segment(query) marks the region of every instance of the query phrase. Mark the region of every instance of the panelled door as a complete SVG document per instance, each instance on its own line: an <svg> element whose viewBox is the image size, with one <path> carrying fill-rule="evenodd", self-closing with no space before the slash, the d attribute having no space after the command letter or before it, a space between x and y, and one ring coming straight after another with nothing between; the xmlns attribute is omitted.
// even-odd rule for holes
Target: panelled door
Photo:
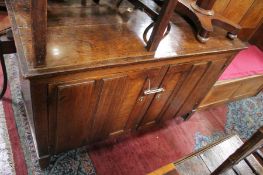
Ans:
<svg viewBox="0 0 263 175"><path fill-rule="evenodd" d="M175 95L182 85L185 79L189 74L192 68L192 64L185 64L181 65L171 65L162 82L159 88L163 88L163 92L158 93L154 94L153 99L147 109L143 111L144 115L139 119L141 119L139 123L138 124L139 128L149 127L150 126L155 124L158 120L163 110L165 110L166 106L170 102L171 98Z"/></svg>
<svg viewBox="0 0 263 175"><path fill-rule="evenodd" d="M210 89L219 77L220 73L223 69L227 60L229 58L217 60L195 64L194 64L190 72L184 81L184 82L176 94L172 97L170 102L167 106L163 111L161 118L162 121L173 118L177 116L183 116L187 114L192 112L199 104L206 94Z"/></svg>
<svg viewBox="0 0 263 175"><path fill-rule="evenodd" d="M138 101L141 103L141 94L148 86L148 81L151 80L151 87L159 87L168 68L169 67L165 66L143 70L111 75L110 76L79 81L62 83L57 85L50 85L52 103L50 111L57 111L50 114L54 124L50 130L51 135L55 132L54 136L50 137L53 144L53 151L56 153L78 147L94 141L102 140L110 136L118 135L132 128L135 128L136 121L136 117L132 117L132 113L136 109L139 115L140 109L145 110L152 100L153 96L147 96L144 100L144 104L140 106L139 110L133 107L137 105Z"/></svg>

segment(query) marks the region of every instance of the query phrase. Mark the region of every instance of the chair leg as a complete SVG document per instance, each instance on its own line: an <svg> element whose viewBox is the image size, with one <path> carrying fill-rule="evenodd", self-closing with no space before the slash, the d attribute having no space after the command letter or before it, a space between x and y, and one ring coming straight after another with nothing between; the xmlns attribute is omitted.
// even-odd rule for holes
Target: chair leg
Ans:
<svg viewBox="0 0 263 175"><path fill-rule="evenodd" d="M7 30L4 33L0 34L0 62L2 70L3 76L3 81L2 90L0 92L0 99L2 99L7 89L8 80L7 76L7 72L5 63L4 56L2 55L7 54L16 53L16 49L15 44L13 39L13 35L11 29ZM3 38L5 38L3 41L1 35L3 35L5 33L6 36ZM7 38L8 40L5 39Z"/></svg>
<svg viewBox="0 0 263 175"><path fill-rule="evenodd" d="M8 80L7 75L6 67L3 54L1 52L0 55L0 60L3 76L3 82L2 89L0 95L0 99L2 99L7 89L7 84Z"/></svg>
<svg viewBox="0 0 263 175"><path fill-rule="evenodd" d="M155 24L151 35L146 47L148 51L155 51L157 48L159 44L162 39L166 29L169 23L171 17L174 12L174 10L178 1L176 0L166 0L164 4L161 11Z"/></svg>

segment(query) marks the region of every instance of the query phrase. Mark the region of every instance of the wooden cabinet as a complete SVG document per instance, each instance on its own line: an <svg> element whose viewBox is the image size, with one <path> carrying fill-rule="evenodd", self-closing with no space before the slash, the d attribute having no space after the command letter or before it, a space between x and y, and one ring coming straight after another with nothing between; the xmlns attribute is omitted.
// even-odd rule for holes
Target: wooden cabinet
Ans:
<svg viewBox="0 0 263 175"><path fill-rule="evenodd" d="M199 43L196 39L191 26L182 18L175 14L169 33L161 42L156 52L148 52L145 47L143 30L152 23L152 19L144 13L136 9L128 13L124 11L117 13L106 0L104 4L90 7L81 6L78 1L63 1L63 5L56 2L49 3L46 49L46 54L45 62L39 62L40 67L36 67L34 60L37 60L33 47L31 27L30 8L24 1L6 1L7 7L14 32L22 84L21 88L26 106L27 113L41 167L47 166L48 161L52 155L112 137L147 128L172 118L191 114L216 81L225 67L232 60L232 56L248 46L239 40L227 40L224 35L225 31L217 30L211 35L207 44ZM127 7L131 9L128 2Z"/></svg>
<svg viewBox="0 0 263 175"><path fill-rule="evenodd" d="M39 160L46 160L45 154L51 155L97 142L108 138L122 135L129 132L149 128L160 122L164 122L175 117L185 116L186 119L196 108L216 81L224 69L232 59L234 52L230 52L204 55L200 55L178 59L165 60L158 62L154 62L87 71L70 74L64 74L53 76L48 76L42 79L32 79L28 82L31 90L26 92L27 88L23 89L24 96L32 100L24 100L33 102L26 105L29 110L32 107L33 118L29 118L34 128L34 132L40 157L45 157ZM30 95L26 95L29 91Z"/></svg>
<svg viewBox="0 0 263 175"><path fill-rule="evenodd" d="M179 116L185 115L193 110L206 93L206 89L209 89L213 84L230 57L207 61L199 61L195 63L169 64L153 67L133 70L125 72L120 72L107 75L92 76L88 77L84 76L82 79L71 81L64 81L60 83L49 83L48 85L50 121L50 133L52 145L52 152L56 153L75 148L129 132L133 130L149 128L155 124ZM215 58L215 56L210 56L210 58Z"/></svg>

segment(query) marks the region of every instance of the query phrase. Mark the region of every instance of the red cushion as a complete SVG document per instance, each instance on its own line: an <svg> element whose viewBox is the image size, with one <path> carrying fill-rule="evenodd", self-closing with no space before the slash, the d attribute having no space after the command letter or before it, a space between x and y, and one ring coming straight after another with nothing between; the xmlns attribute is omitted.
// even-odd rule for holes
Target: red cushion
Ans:
<svg viewBox="0 0 263 175"><path fill-rule="evenodd" d="M238 53L232 62L227 68L224 72L219 79L220 80L227 80L232 79L245 77L253 75L262 74L263 74L263 52L255 46L250 46L249 48Z"/></svg>

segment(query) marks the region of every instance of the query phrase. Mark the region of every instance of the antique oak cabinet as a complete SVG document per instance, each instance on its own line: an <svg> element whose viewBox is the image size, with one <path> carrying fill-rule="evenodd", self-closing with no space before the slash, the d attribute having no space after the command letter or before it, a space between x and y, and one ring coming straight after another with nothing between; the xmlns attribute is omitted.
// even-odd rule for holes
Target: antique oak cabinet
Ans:
<svg viewBox="0 0 263 175"><path fill-rule="evenodd" d="M116 10L111 5L111 0L103 0L99 6L88 1L86 6L82 6L80 0L72 0L56 3L52 0L48 5L47 51L45 64L40 67L34 67L33 61L31 34L31 23L28 0L6 0L7 6L12 23L12 27L16 44L21 80L21 87L25 104L41 166L46 166L50 156L58 153L141 129L149 128L157 123L181 116L188 117L195 109L203 98L238 51L245 48L247 45L238 40L227 40L223 30L217 29L206 44L199 43L196 39L192 27L182 18L175 14L172 19L171 31L161 42L156 52L148 52L143 41L143 31L151 23L151 19L143 12L135 9L131 9L130 4L125 3Z"/></svg>

